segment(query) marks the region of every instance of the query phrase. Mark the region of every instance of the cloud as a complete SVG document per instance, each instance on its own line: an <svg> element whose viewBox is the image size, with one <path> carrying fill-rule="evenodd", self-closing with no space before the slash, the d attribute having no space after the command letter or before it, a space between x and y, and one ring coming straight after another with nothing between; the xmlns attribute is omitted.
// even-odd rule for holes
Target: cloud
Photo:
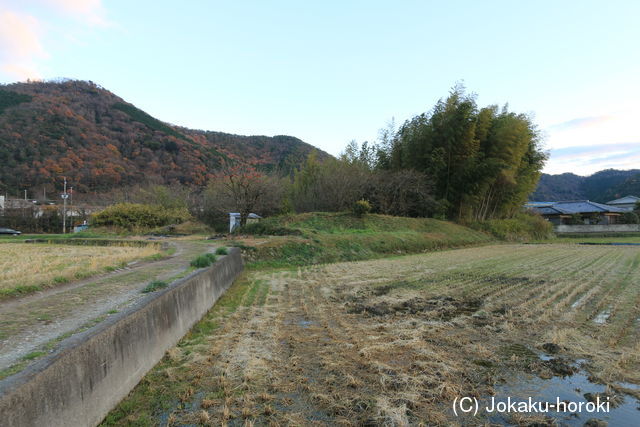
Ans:
<svg viewBox="0 0 640 427"><path fill-rule="evenodd" d="M583 117L574 119L561 123L549 127L549 131L564 131L579 128L581 128L598 125L611 119L612 119L612 116L606 115L601 116Z"/></svg>
<svg viewBox="0 0 640 427"><path fill-rule="evenodd" d="M105 27L110 25L109 21L106 18L106 12L101 0L43 0L63 13L70 15L87 24L94 26L100 26Z"/></svg>
<svg viewBox="0 0 640 427"><path fill-rule="evenodd" d="M637 119L640 115L640 108L634 107L628 110L613 112L606 114L577 118L545 128L548 137L546 143L547 147L553 150L559 148L593 146L614 145L621 141L634 141L638 139L637 128Z"/></svg>
<svg viewBox="0 0 640 427"><path fill-rule="evenodd" d="M611 168L618 169L630 169L637 168L640 163L640 142L622 143L569 147L557 149L552 149L550 159L544 169L544 172L554 174L558 173L571 172L581 175L589 175L600 170Z"/></svg>
<svg viewBox="0 0 640 427"><path fill-rule="evenodd" d="M29 14L20 12L25 10L25 1L1 0L0 9L0 74L15 79L24 80L41 78L40 70L43 60L49 58L49 54L43 46L42 40L53 33L54 38L59 33L67 33L66 38L73 38L75 33L81 30L80 26L105 27L113 25L106 19L106 12L101 0L35 0L34 2L41 6ZM69 18L72 22L59 21L61 19Z"/></svg>
<svg viewBox="0 0 640 427"><path fill-rule="evenodd" d="M36 64L36 60L48 57L47 53L44 49L40 40L41 26L38 20L34 17L5 10L0 12L0 70L19 79L35 79L40 78Z"/></svg>

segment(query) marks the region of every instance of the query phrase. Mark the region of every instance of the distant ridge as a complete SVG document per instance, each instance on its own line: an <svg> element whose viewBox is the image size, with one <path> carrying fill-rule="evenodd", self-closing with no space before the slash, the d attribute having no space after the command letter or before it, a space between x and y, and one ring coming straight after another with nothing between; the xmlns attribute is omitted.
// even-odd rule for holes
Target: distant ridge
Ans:
<svg viewBox="0 0 640 427"><path fill-rule="evenodd" d="M530 195L529 200L534 201L586 200L602 203L629 195L640 196L640 169L624 170L607 169L586 177L576 175L572 173L567 173L554 175L542 174L536 190Z"/></svg>
<svg viewBox="0 0 640 427"><path fill-rule="evenodd" d="M247 163L260 160L262 169L290 172L304 161L314 147L292 136L242 136L218 132L194 130L175 126L158 120L107 90L92 82L69 80L61 80L53 82L34 82L0 85L0 192L14 195L25 189L38 192L59 190L62 177L66 176L78 192L100 192L140 183L179 183L191 186L203 186L226 157ZM318 150L320 158L330 155Z"/></svg>

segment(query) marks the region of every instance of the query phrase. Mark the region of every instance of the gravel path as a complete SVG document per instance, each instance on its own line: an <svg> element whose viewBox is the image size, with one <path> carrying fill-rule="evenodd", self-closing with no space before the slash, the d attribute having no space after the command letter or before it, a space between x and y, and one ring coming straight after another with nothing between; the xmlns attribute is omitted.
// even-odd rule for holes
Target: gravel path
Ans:
<svg viewBox="0 0 640 427"><path fill-rule="evenodd" d="M101 319L134 303L145 295L140 291L152 280L167 280L186 270L190 260L199 254L214 249L210 241L175 241L169 243L177 249L171 257L160 261L131 263L126 268L98 276L64 285L22 298L0 303L0 370L8 368L34 352L44 350L46 344L96 323Z"/></svg>

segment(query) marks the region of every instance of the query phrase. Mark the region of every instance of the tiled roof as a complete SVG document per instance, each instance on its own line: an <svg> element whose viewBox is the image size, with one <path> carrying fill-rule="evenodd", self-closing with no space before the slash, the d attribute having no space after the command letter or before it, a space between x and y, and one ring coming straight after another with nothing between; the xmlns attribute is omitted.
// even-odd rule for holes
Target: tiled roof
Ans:
<svg viewBox="0 0 640 427"><path fill-rule="evenodd" d="M629 195L619 199L613 200L606 203L609 204L630 204L635 203L638 201L640 201L640 197L633 196Z"/></svg>
<svg viewBox="0 0 640 427"><path fill-rule="evenodd" d="M530 207L537 212L543 215L568 214L568 215L582 213L623 213L627 211L625 209L585 200L581 200L577 201L567 201L551 202L543 204L540 202L533 202Z"/></svg>
<svg viewBox="0 0 640 427"><path fill-rule="evenodd" d="M251 213L247 215L249 219L261 219L262 217L254 213ZM239 218L242 215L239 213L229 213L230 216Z"/></svg>

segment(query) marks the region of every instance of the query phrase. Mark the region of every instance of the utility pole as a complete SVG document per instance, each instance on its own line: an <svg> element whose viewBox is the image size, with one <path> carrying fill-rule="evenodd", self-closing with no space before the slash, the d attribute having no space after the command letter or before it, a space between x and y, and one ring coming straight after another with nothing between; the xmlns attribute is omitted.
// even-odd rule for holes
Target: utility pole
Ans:
<svg viewBox="0 0 640 427"><path fill-rule="evenodd" d="M70 211L71 221L70 228L73 229L74 225L74 218L73 199L73 188L71 185L69 193L70 207Z"/></svg>
<svg viewBox="0 0 640 427"><path fill-rule="evenodd" d="M67 181L65 176L64 179L64 191L62 195L61 196L63 200L63 234L66 234L66 205L68 196L66 186L67 188Z"/></svg>
<svg viewBox="0 0 640 427"><path fill-rule="evenodd" d="M26 202L27 198L27 191L25 188L24 193L24 199Z"/></svg>

